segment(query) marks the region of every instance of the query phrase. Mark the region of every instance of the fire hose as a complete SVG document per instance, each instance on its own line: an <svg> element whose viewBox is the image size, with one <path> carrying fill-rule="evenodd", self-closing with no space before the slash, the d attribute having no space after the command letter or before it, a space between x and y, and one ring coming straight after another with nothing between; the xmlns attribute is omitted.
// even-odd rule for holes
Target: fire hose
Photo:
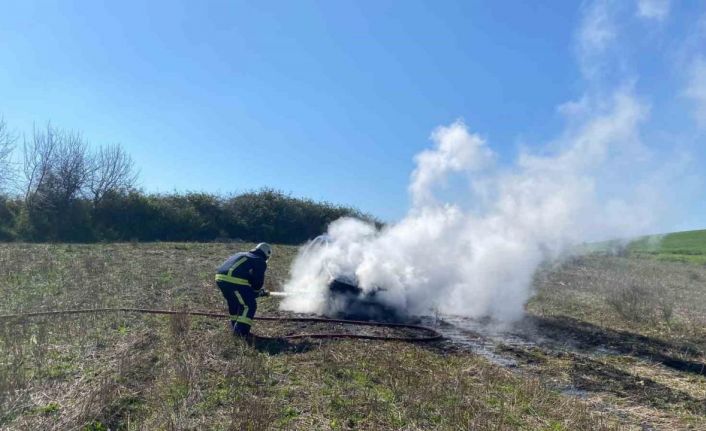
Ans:
<svg viewBox="0 0 706 431"><path fill-rule="evenodd" d="M325 323L377 327L386 327L396 329L405 329L423 332L427 334L422 336L394 336L339 333L305 333L273 337L255 336L264 339L295 339L314 338L318 339L333 338L363 339L389 341L414 342L427 342L439 340L443 338L441 334L432 328L425 326L411 324L335 319L319 317L285 317L257 316L253 319L263 321ZM36 317L66 315L110 313L117 312L168 315L185 315L229 319L229 314L187 310L187 311L117 307L115 308L102 308L43 311L0 315L0 322L10 320L17 320Z"/></svg>

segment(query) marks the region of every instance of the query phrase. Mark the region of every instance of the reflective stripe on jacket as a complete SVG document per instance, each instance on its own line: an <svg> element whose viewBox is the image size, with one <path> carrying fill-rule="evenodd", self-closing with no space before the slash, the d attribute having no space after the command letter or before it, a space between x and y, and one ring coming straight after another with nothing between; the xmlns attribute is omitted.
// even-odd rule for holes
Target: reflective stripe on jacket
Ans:
<svg viewBox="0 0 706 431"><path fill-rule="evenodd" d="M237 253L229 257L218 269L215 279L221 281L237 285L250 286L255 290L259 290L263 287L265 273L267 266L265 257L261 253L255 252L244 252Z"/></svg>

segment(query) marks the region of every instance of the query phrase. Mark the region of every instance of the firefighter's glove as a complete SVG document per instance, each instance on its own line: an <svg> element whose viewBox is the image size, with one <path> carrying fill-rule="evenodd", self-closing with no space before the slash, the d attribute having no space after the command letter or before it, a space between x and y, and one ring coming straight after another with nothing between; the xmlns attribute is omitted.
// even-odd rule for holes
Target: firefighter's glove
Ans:
<svg viewBox="0 0 706 431"><path fill-rule="evenodd" d="M270 296L270 292L266 289L265 290L264 288L259 291L258 297L265 297Z"/></svg>

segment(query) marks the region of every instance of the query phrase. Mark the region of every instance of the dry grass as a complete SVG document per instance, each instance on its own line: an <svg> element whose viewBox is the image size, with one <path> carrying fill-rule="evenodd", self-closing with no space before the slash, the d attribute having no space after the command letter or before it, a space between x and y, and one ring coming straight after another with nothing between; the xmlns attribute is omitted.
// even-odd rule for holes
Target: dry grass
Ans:
<svg viewBox="0 0 706 431"><path fill-rule="evenodd" d="M551 375L562 376L566 368L577 366L566 358L546 357L546 373L514 373L467 352L450 352L441 345L426 346L359 341L330 341L250 347L229 336L226 322L178 315L173 317L112 314L44 319L0 325L0 429L121 429L125 430L242 429L407 429L585 430L618 428L625 418L607 411L604 404L582 401L553 391ZM125 306L222 311L225 304L212 283L212 270L227 254L250 245L208 244L128 244L83 246L10 244L0 246L0 312L81 307ZM543 276L548 280L530 309L545 316L571 315L589 323L611 316L617 328L649 328L648 323L627 321L604 300L596 299L601 282L586 290L581 284L552 292L554 282L574 281L563 272L588 271L590 280L601 275L588 267L563 267ZM284 280L295 248L277 246L267 283L275 291ZM681 331L699 309L685 307L676 296L673 322L663 330L689 338L702 332ZM261 313L276 313L276 299L270 297L261 302ZM255 330L277 332L285 329L261 325ZM583 312L570 314L579 303Z"/></svg>
<svg viewBox="0 0 706 431"><path fill-rule="evenodd" d="M536 277L537 294L528 305L528 310L543 332L543 336L556 340L566 340L578 354L557 354L555 349L537 349L532 365L534 373L550 375L558 386L564 385L588 391L587 398L605 408L625 416L628 423L645 424L661 429L706 429L706 298L706 267L695 264L635 258L591 256L574 259L541 272Z"/></svg>
<svg viewBox="0 0 706 431"><path fill-rule="evenodd" d="M697 344L706 351L706 282L706 266L687 263L634 258L597 256L574 259L566 263L543 270L536 277L537 294L528 305L528 310L540 316L568 316L606 328L630 331L634 333L669 340L687 340Z"/></svg>

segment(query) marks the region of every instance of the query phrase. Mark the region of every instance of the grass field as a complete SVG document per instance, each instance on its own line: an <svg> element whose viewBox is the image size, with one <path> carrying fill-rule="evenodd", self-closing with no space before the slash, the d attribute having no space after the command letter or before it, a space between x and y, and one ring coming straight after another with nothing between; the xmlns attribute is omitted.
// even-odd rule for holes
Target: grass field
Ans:
<svg viewBox="0 0 706 431"><path fill-rule="evenodd" d="M654 256L660 259L667 260L674 260L689 261L706 264L706 230L697 230L641 238L629 244L628 249L633 255L645 255Z"/></svg>
<svg viewBox="0 0 706 431"><path fill-rule="evenodd" d="M579 252L594 253L609 253L637 257L647 257L659 260L706 264L706 230L696 230L657 235L651 235L629 240L615 240L586 244L579 248Z"/></svg>
<svg viewBox="0 0 706 431"><path fill-rule="evenodd" d="M496 345L497 354L514 360L514 366L502 366L449 341L426 345L350 340L324 340L250 347L229 336L225 322L212 319L115 314L47 318L0 324L0 429L176 430L187 429L373 429L516 429L549 430L609 429L706 429L706 381L702 367L706 360L706 267L699 264L613 256L587 256L545 268L536 276L536 294L527 306L528 318L520 323L538 332L542 341L525 345ZM251 244L162 244L50 245L0 244L0 312L117 306L224 311L223 301L212 281L213 268L227 255ZM276 291L284 281L296 248L276 246L266 285ZM276 335L302 329L257 322L255 332ZM261 300L259 314L280 314L275 297Z"/></svg>

